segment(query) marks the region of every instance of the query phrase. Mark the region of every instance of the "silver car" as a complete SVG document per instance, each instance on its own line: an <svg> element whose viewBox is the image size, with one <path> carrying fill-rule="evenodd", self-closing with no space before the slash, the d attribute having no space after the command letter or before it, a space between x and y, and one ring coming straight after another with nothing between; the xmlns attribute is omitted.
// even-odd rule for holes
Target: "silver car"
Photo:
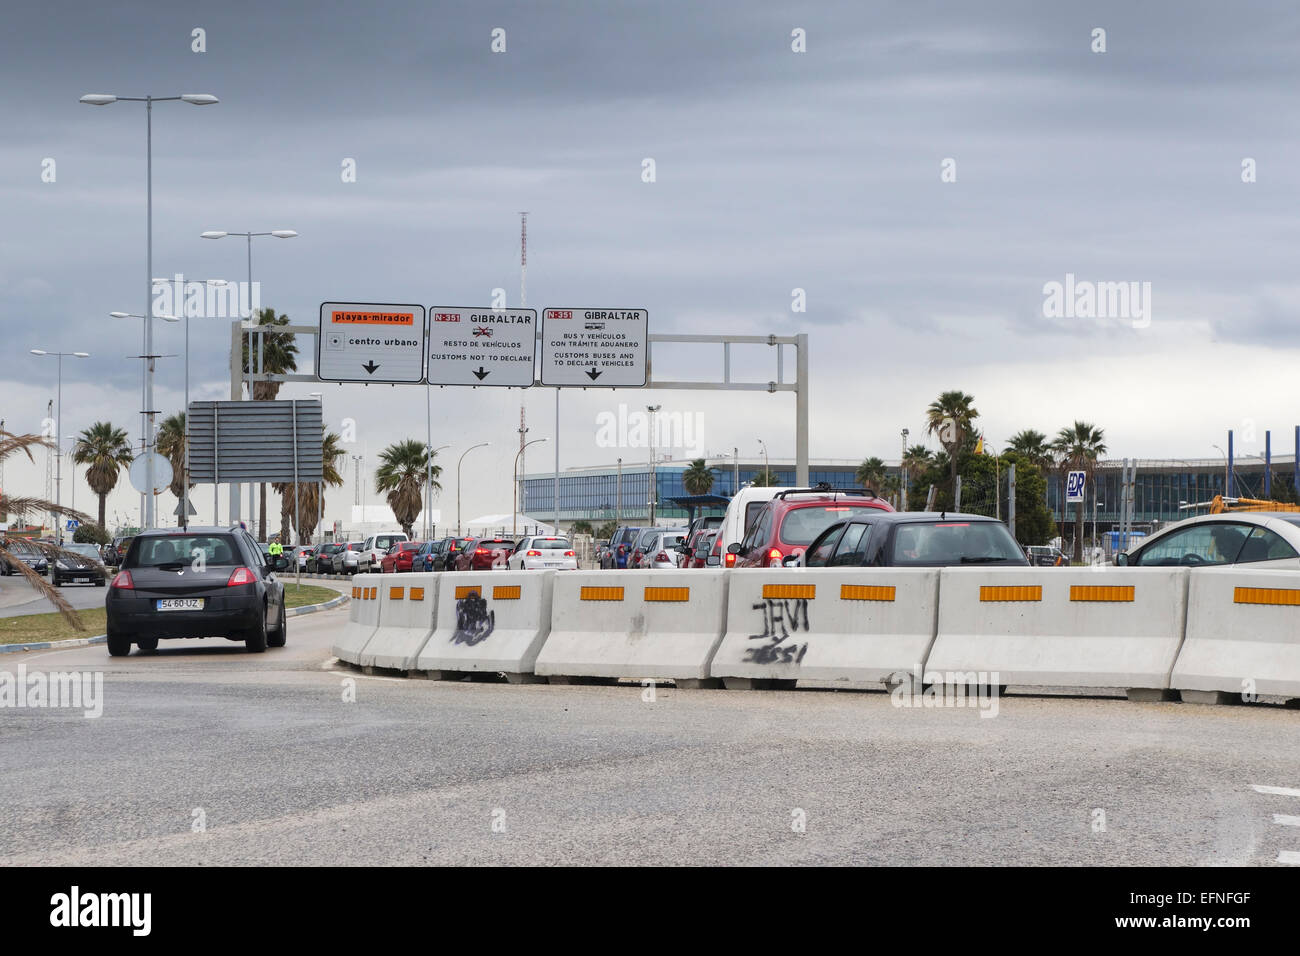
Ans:
<svg viewBox="0 0 1300 956"><path fill-rule="evenodd" d="M685 528L674 528L672 529L657 529L648 538L643 537L638 546L644 545L644 551L636 567L643 569L674 569L680 566L683 556L676 548L685 543L689 530Z"/></svg>
<svg viewBox="0 0 1300 956"><path fill-rule="evenodd" d="M1300 569L1300 513L1268 512L1231 512L1190 518L1170 525L1151 535L1130 551L1116 554L1115 563L1122 566L1153 567L1204 567L1249 564L1254 567Z"/></svg>

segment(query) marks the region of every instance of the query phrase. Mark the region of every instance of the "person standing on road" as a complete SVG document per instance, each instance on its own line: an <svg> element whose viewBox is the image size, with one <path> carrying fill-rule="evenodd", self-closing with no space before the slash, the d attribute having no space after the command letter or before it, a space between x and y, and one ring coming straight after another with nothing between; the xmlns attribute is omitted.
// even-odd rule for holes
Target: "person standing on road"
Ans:
<svg viewBox="0 0 1300 956"><path fill-rule="evenodd" d="M272 541L268 547L268 553L273 557L277 557L281 555L283 551L283 546L277 541Z"/></svg>

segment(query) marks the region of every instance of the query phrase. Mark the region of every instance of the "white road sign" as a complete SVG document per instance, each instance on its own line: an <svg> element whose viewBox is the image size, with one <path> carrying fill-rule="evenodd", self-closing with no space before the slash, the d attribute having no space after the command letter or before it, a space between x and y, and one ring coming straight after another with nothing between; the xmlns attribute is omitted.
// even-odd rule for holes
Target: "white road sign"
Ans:
<svg viewBox="0 0 1300 956"><path fill-rule="evenodd" d="M604 309L548 308L543 310L540 381L545 385L595 387L643 387L646 383L648 312L643 309Z"/></svg>
<svg viewBox="0 0 1300 956"><path fill-rule="evenodd" d="M426 339L424 306L406 304L326 302L320 306L320 330L317 343L316 372L319 380L336 382L403 383L417 384L423 381L423 361Z"/></svg>
<svg viewBox="0 0 1300 956"><path fill-rule="evenodd" d="M537 322L536 310L447 307L431 306L430 311L427 380L434 385L468 385L528 387L534 384L534 362Z"/></svg>
<svg viewBox="0 0 1300 956"><path fill-rule="evenodd" d="M1085 501L1085 485L1086 473L1082 471L1071 471L1067 473L1066 498L1067 503L1078 503Z"/></svg>

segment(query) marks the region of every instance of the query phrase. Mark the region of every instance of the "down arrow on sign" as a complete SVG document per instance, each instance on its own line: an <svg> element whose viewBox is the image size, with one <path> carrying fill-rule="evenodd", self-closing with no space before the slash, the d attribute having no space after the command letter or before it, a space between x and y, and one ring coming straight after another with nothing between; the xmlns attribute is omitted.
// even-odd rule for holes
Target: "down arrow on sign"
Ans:
<svg viewBox="0 0 1300 956"><path fill-rule="evenodd" d="M487 375L489 375L491 371L485 371L482 364L481 364L479 369L475 371L473 369L472 372L481 382Z"/></svg>
<svg viewBox="0 0 1300 956"><path fill-rule="evenodd" d="M362 368L366 370L369 374L373 374L380 366L374 363L372 359L367 363L362 365Z"/></svg>

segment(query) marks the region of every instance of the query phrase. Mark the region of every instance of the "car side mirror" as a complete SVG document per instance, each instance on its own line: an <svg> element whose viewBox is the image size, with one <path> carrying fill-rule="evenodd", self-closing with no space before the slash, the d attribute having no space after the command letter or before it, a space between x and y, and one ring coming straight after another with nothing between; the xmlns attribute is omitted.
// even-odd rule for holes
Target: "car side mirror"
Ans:
<svg viewBox="0 0 1300 956"><path fill-rule="evenodd" d="M733 554L737 554L741 552L741 547L739 543L734 542L727 546L727 552Z"/></svg>
<svg viewBox="0 0 1300 956"><path fill-rule="evenodd" d="M706 559L707 566L719 566L721 562L720 556L711 554Z"/></svg>
<svg viewBox="0 0 1300 956"><path fill-rule="evenodd" d="M276 556L272 558L271 566L271 570L275 571L286 570L289 566L289 560L282 556Z"/></svg>
<svg viewBox="0 0 1300 956"><path fill-rule="evenodd" d="M1114 560L1115 565L1120 566L1127 566L1129 563L1129 556L1127 552L1121 552L1116 554Z"/></svg>
<svg viewBox="0 0 1300 956"><path fill-rule="evenodd" d="M801 566L801 555L797 554L792 554L784 557L781 562L783 567Z"/></svg>

